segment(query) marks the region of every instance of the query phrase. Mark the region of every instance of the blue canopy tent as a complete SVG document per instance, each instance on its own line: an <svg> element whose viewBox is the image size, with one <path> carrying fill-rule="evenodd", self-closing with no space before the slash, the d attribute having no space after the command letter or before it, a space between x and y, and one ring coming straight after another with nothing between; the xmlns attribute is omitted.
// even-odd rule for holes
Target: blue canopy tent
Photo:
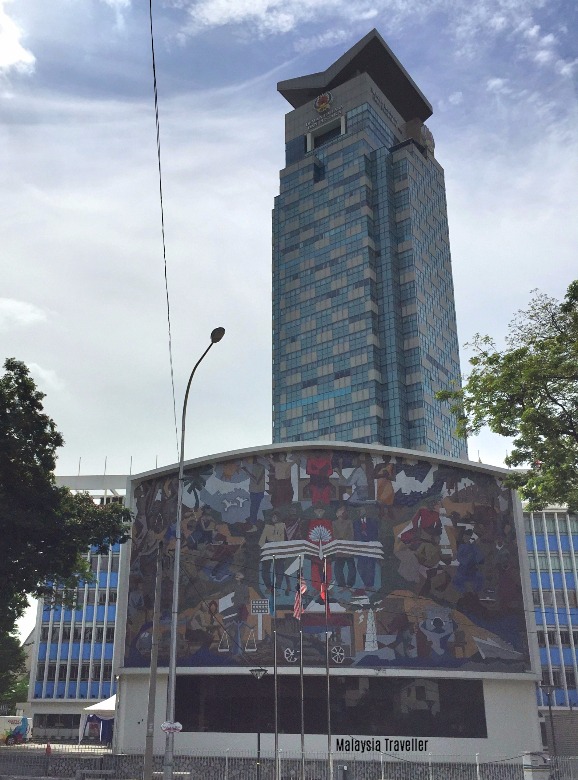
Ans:
<svg viewBox="0 0 578 780"><path fill-rule="evenodd" d="M99 738L101 742L108 743L112 741L112 736L116 707L116 695L113 696L101 702L96 703L85 708L81 718L79 730L79 743L84 738L88 724L93 723L99 724Z"/></svg>

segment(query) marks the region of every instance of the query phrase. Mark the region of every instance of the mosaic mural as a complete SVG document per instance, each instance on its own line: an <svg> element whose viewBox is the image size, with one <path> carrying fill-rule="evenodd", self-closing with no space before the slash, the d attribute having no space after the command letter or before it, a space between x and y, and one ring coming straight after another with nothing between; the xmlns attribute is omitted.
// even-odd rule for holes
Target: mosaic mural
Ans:
<svg viewBox="0 0 578 780"><path fill-rule="evenodd" d="M315 450L288 446L286 450L262 451L217 463L208 463L185 471L177 663L182 666L270 666L273 662L273 630L276 623L279 666L298 666L300 621L304 635L303 659L306 666L325 666L326 631L330 633L330 662L333 667L389 667L462 669L467 671L524 672L530 667L511 492L502 485L499 476L463 466L351 450ZM145 480L136 489L127 617L125 665L138 668L149 664L156 551L159 540L164 541L159 663L167 664L170 622L177 486L175 473ZM294 615L300 564L304 567L301 620Z"/></svg>

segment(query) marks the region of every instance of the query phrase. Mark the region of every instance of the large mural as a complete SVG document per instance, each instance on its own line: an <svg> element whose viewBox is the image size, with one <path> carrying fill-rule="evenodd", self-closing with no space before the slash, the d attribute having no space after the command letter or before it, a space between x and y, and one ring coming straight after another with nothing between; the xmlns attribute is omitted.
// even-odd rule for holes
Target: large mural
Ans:
<svg viewBox="0 0 578 780"><path fill-rule="evenodd" d="M298 666L302 628L304 664L325 667L327 631L330 635L329 656L331 667L396 667L497 672L525 672L530 666L511 491L502 486L500 475L467 466L359 450L293 448L286 446L185 470L177 662L180 666L272 666L275 627L279 667ZM168 661L177 489L177 472L141 481L134 494L136 510L132 544L126 626L125 665L132 667L148 666L150 658L154 580L158 542L164 542L159 663ZM302 568L301 602L295 597Z"/></svg>

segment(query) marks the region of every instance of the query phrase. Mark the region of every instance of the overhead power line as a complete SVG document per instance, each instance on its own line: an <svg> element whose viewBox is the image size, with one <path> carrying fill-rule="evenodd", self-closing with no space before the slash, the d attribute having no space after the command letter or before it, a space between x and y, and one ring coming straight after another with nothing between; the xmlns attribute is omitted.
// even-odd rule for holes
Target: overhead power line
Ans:
<svg viewBox="0 0 578 780"><path fill-rule="evenodd" d="M155 53L154 42L152 7L152 0L149 0L150 39L151 43L152 65L154 99L157 153L159 186L162 244L164 269L165 292L168 332L168 343L173 409L175 433L177 452L177 461L179 458L179 443L176 408L174 376L172 346L171 322L167 267L165 233L162 178L159 116Z"/></svg>

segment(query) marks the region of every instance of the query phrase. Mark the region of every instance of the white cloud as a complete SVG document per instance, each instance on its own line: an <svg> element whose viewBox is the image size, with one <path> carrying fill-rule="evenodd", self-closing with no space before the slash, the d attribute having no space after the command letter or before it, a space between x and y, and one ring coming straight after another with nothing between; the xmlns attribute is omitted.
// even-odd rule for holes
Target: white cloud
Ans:
<svg viewBox="0 0 578 780"><path fill-rule="evenodd" d="M130 8L131 4L131 0L100 0L103 2L114 10L115 14L115 25L118 30L123 30L125 27L125 18L123 12L123 10Z"/></svg>
<svg viewBox="0 0 578 780"><path fill-rule="evenodd" d="M42 391L63 393L66 388L65 382L60 378L55 370L45 368L33 362L27 364L32 375L35 379L39 387Z"/></svg>
<svg viewBox="0 0 578 780"><path fill-rule="evenodd" d="M14 327L33 325L47 320L47 313L40 308L28 302L9 298L0 298L0 331L4 330L8 330Z"/></svg>
<svg viewBox="0 0 578 780"><path fill-rule="evenodd" d="M486 90L491 93L500 94L507 94L511 91L507 85L507 79L496 77L488 80L486 84Z"/></svg>
<svg viewBox="0 0 578 780"><path fill-rule="evenodd" d="M346 40L349 38L349 32L342 29L334 29L315 36L300 39L296 42L295 47L296 51L300 53L308 52L331 46Z"/></svg>
<svg viewBox="0 0 578 780"><path fill-rule="evenodd" d="M463 99L463 94L461 91L457 91L453 93L448 97L448 101L451 105L456 106L462 103Z"/></svg>
<svg viewBox="0 0 578 780"><path fill-rule="evenodd" d="M575 71L578 67L578 58L571 61L559 60L556 63L556 69L559 74L565 77L572 77Z"/></svg>
<svg viewBox="0 0 578 780"><path fill-rule="evenodd" d="M5 7L10 0L0 0L0 72L14 70L26 73L33 72L35 63L35 57L21 42L23 32L15 21L9 17Z"/></svg>
<svg viewBox="0 0 578 780"><path fill-rule="evenodd" d="M535 53L533 57L534 61L540 64L544 64L548 63L552 61L554 56L551 50L545 49L540 49Z"/></svg>

